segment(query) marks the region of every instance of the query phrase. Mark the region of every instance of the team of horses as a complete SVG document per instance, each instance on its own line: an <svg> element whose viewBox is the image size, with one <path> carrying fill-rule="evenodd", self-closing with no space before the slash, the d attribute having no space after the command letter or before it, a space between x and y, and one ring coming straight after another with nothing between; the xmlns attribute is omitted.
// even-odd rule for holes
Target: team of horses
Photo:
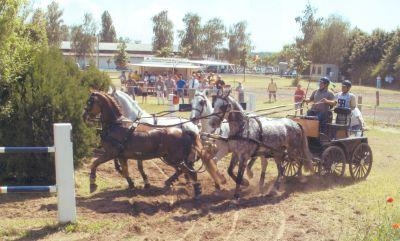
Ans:
<svg viewBox="0 0 400 241"><path fill-rule="evenodd" d="M246 169L249 177L253 176L251 168L256 158L260 157L262 165L259 186L263 189L268 157L274 159L278 170L278 176L274 184L274 189L279 189L282 180L285 162L296 162L304 166L306 170L312 170L312 158L304 131L299 124L289 119L272 119L246 114L238 102L228 93L218 93L214 98L214 109L208 98L205 91L197 91L192 102L192 111L189 119L173 117L157 117L146 112L129 96L122 91L114 90L110 93L100 92L91 92L85 108L83 117L85 121L90 121L99 115L102 128L100 137L104 153L92 162L90 176L90 192L96 191L96 169L101 164L114 159L117 167L121 166L121 173L127 181L130 188L135 186L129 175L128 166L128 158L137 160L139 170L143 178L146 189L150 186L147 176L144 171L142 161L151 159L159 158L175 169L175 173L165 181L165 186L170 186L183 173L188 181L193 181L194 196L197 200L201 194L201 189L194 166L196 161L201 160L214 182L217 190L226 182L225 177L219 172L217 165L219 160L231 153L231 160L227 171L236 184L234 198L239 199L240 186L246 186L250 183L242 177ZM215 147L212 151L204 146L211 141ZM232 170L238 165L237 176ZM201 132L198 127L197 122L201 122Z"/></svg>

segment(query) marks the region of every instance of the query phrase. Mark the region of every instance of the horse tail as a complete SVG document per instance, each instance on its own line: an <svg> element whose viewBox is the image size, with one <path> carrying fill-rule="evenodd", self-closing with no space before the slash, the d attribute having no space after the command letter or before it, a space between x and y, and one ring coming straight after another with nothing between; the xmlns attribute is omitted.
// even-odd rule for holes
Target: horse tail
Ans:
<svg viewBox="0 0 400 241"><path fill-rule="evenodd" d="M186 130L185 133L189 134L189 135L193 141L192 144L192 148L195 150L196 156L199 155L208 172L214 181L216 183L220 185L225 184L226 180L224 176L219 172L215 162L212 159L213 156L204 149L199 134L191 130Z"/></svg>
<svg viewBox="0 0 400 241"><path fill-rule="evenodd" d="M298 122L298 124L300 127L302 135L301 134L302 138L301 142L302 146L302 149L304 161L303 163L306 171L308 172L312 172L314 171L313 164L313 158L311 153L309 149L308 141L303 127Z"/></svg>

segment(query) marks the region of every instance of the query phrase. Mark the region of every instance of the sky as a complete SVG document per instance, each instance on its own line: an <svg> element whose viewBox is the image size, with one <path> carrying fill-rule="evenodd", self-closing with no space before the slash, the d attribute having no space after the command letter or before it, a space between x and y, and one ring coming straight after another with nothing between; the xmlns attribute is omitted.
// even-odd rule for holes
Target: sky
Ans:
<svg viewBox="0 0 400 241"><path fill-rule="evenodd" d="M132 0L56 0L63 11L63 21L69 26L82 24L84 13L91 13L97 23L100 31L102 13L107 10L110 14L118 37L128 38L133 41L138 40L145 44L151 44L153 35L152 29L153 25L151 18L163 10L168 10L168 17L174 24L174 34L175 44L177 44L177 30L184 30L183 18L186 13L194 13L200 15L202 24L215 17L220 18L227 27L242 21L247 21L247 31L254 47L254 52L279 52L284 45L294 43L295 37L300 35L299 26L295 21L296 16L303 16L303 12L308 1L316 10L316 17L327 18L331 15L337 15L350 24L351 28L357 27L364 31L369 33L378 28L388 31L394 30L400 27L400 1L396 0L239 0ZM32 6L46 10L48 5L54 0L31 0Z"/></svg>

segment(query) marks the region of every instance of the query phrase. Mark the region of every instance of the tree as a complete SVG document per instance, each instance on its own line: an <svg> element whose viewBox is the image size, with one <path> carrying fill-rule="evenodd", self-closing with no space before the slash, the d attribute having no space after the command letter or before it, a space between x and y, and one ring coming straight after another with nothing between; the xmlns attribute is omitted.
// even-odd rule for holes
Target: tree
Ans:
<svg viewBox="0 0 400 241"><path fill-rule="evenodd" d="M381 76L392 75L397 81L400 77L400 67L399 63L400 57L400 30L398 29L397 29L392 36L390 40L389 42L388 40L388 45L384 55L378 66L376 67L375 74L376 75L380 74Z"/></svg>
<svg viewBox="0 0 400 241"><path fill-rule="evenodd" d="M219 53L219 49L220 49L223 43L226 36L226 31L225 26L224 26L222 21L218 18L213 18L207 22L203 28L202 41L202 48L205 54L209 56L211 56L218 57Z"/></svg>
<svg viewBox="0 0 400 241"><path fill-rule="evenodd" d="M344 54L346 53L346 48L348 40L349 32L349 23L343 21L341 17L333 15L326 19L322 27L316 32L314 37L309 48L311 54L311 58L312 62L317 63L326 63L335 64L339 66L342 63Z"/></svg>
<svg viewBox="0 0 400 241"><path fill-rule="evenodd" d="M101 17L102 21L102 29L100 33L100 41L104 42L108 42L112 43L116 42L116 33L115 28L113 25L113 23L110 14L107 12L109 11L104 11Z"/></svg>
<svg viewBox="0 0 400 241"><path fill-rule="evenodd" d="M243 60L243 51L250 52L251 50L250 34L246 33L247 23L244 21L237 23L230 27L228 40L229 42L229 48L227 53L227 57L230 62L236 64L241 64L240 61Z"/></svg>
<svg viewBox="0 0 400 241"><path fill-rule="evenodd" d="M117 68L121 68L122 69L126 67L129 60L128 53L127 55L126 49L127 47L125 42L122 42L118 44L118 51L116 55L114 57L114 61Z"/></svg>
<svg viewBox="0 0 400 241"><path fill-rule="evenodd" d="M200 57L202 53L201 46L201 39L202 29L200 24L201 18L196 14L188 13L184 16L183 21L185 25L185 30L177 31L180 39L180 46L181 52L184 57Z"/></svg>
<svg viewBox="0 0 400 241"><path fill-rule="evenodd" d="M71 32L71 48L76 54L77 58L83 58L84 64L86 66L86 57L91 55L94 53L96 38L96 26L91 15L87 13L84 16L84 24L77 26L73 26Z"/></svg>
<svg viewBox="0 0 400 241"><path fill-rule="evenodd" d="M168 11L165 10L152 17L153 25L153 31L154 35L152 43L153 47L153 51L157 52L157 55L160 56L165 57L169 56L172 51L173 47L173 25L172 21L168 19Z"/></svg>
<svg viewBox="0 0 400 241"><path fill-rule="evenodd" d="M316 9L312 7L310 3L307 3L306 6L305 10L303 12L304 15L302 17L300 16L296 17L295 20L300 26L301 31L303 35L303 36L297 38L297 44L303 45L307 45L305 47L311 43L316 33L322 25L323 18L315 18Z"/></svg>
<svg viewBox="0 0 400 241"><path fill-rule="evenodd" d="M59 9L59 6L57 2L53 1L50 5L47 6L47 11L45 15L46 17L47 22L46 29L48 41L49 45L59 47L63 38L63 27L62 29L63 24L62 15L63 15L63 11Z"/></svg>

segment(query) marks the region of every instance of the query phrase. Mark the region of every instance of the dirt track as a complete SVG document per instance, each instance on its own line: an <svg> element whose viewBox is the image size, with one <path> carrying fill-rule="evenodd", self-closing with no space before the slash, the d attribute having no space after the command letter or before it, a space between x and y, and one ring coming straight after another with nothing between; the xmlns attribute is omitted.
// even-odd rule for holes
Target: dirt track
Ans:
<svg viewBox="0 0 400 241"><path fill-rule="evenodd" d="M105 228L99 233L90 233L77 231L67 235L55 229L46 230L46 240L60 240L68 236L68 240L111 240L109 238L135 240L340 240L340 235L332 230L322 228L318 222L326 222L323 214L328 212L333 225L340 225L341 219L340 210L324 210L324 201L316 199L312 193L334 187L339 184L331 184L328 180L323 180L310 176L308 184L302 184L296 180L289 180L282 195L274 196L260 195L257 186L258 181L257 172L251 186L242 191L242 198L238 204L232 202L233 191L233 183L230 179L228 184L222 192L216 194L210 178L205 173L199 174L203 189L203 194L200 201L196 202L192 200L193 192L191 185L186 185L183 178L170 190L163 189L163 183L167 177L172 174L172 169L159 161L155 160L145 163L145 169L149 175L152 187L146 190L142 188L141 179L133 164L130 170L138 187L137 191L127 190L125 180L118 176L110 163L99 168L99 180L120 180L120 186L105 190L100 190L91 196L83 197L78 195L77 200L78 219L85 223L89 222L104 223ZM14 220L18 216L21 220L32 218L32 212L36 218L56 219L56 212L55 197L45 197L37 199L38 195L21 195L17 198L13 195L8 196L0 202L4 217ZM30 235L34 238L25 240L36 240L43 235L43 230L37 230L33 229ZM348 185L344 178L339 185ZM270 171L267 175L271 178L276 176ZM221 166L226 170L227 160ZM336 201L342 201L339 197ZM267 193L267 188L263 191Z"/></svg>

